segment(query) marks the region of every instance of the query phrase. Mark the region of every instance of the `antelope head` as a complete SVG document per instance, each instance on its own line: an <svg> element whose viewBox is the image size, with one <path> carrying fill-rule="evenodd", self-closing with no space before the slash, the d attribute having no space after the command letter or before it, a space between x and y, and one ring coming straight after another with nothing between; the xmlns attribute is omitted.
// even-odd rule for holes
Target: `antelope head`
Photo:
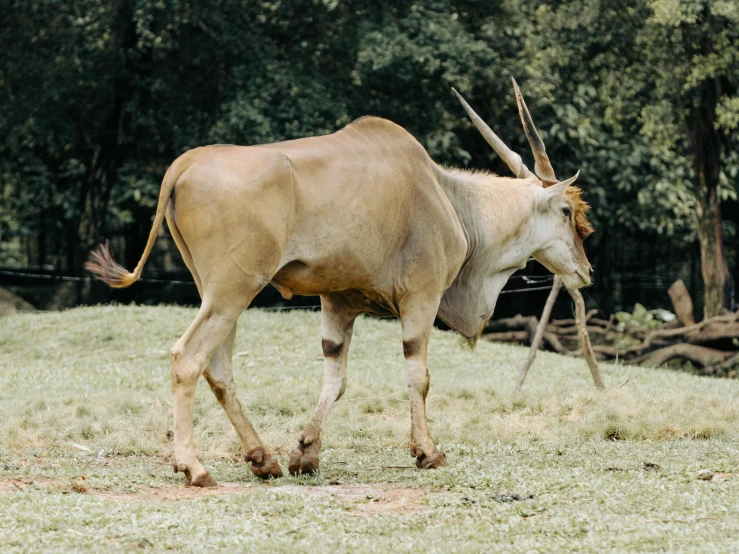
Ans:
<svg viewBox="0 0 739 554"><path fill-rule="evenodd" d="M510 149L474 111L456 90L452 89L476 127L488 143L518 178L539 187L536 192L537 222L538 247L532 256L553 273L561 277L568 288L573 289L590 285L592 269L583 247L583 241L593 230L587 218L588 205L581 197L581 189L573 186L580 172L562 182L557 179L543 143L514 78L513 83L520 117L535 159L534 172L530 171L523 162L521 156Z"/></svg>

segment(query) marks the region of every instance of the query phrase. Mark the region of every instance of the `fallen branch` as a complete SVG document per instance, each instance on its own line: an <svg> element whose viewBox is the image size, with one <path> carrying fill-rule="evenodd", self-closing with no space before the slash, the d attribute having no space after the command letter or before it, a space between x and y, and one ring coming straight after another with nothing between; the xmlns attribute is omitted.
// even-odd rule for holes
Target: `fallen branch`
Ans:
<svg viewBox="0 0 739 554"><path fill-rule="evenodd" d="M549 320L554 303L562 285L562 280L556 277L540 320L535 317L518 316L490 323L483 339L507 342L529 342L531 346L526 361L520 369L515 390L520 389L543 341L545 348L561 354L585 358L598 388L604 385L597 364L599 360L622 360L628 363L655 366L676 358L686 359L702 369L703 374L724 375L735 366L739 367L739 312L723 312L719 315L697 323L681 326L677 320L661 324L659 329L650 328L650 324L633 322L625 326L618 325L613 314L607 320L594 317L596 310L585 311L584 302L578 291L569 291L576 305L575 319ZM676 300L673 293L673 303L683 302L681 319L689 321L689 310L684 309L689 299ZM679 291L681 283L676 283L672 292ZM590 337L595 339L597 344L591 344ZM578 345L580 349L570 350Z"/></svg>
<svg viewBox="0 0 739 554"><path fill-rule="evenodd" d="M739 338L739 323L718 323L712 322L699 331L692 331L685 334L685 339L689 342L695 344L700 344L719 340Z"/></svg>
<svg viewBox="0 0 739 554"><path fill-rule="evenodd" d="M507 332L485 333L480 337L484 339L502 342L528 342L530 336L528 331L511 331Z"/></svg>
<svg viewBox="0 0 739 554"><path fill-rule="evenodd" d="M604 320L599 318L593 318L588 321L589 324L592 325L604 327L607 329L611 328L613 325L613 315L608 320Z"/></svg>
<svg viewBox="0 0 739 554"><path fill-rule="evenodd" d="M491 333L498 332L503 332L517 330L527 330L531 329L533 335L538 324L538 319L534 316L526 317L519 314L515 317L495 320L490 321L486 327L486 331Z"/></svg>
<svg viewBox="0 0 739 554"><path fill-rule="evenodd" d="M560 327L556 325L551 324L547 326L547 331L564 335L575 334L579 332L577 325L570 326L566 327ZM587 328L588 332L592 334L600 334L604 335L609 331L605 328L600 326L588 325Z"/></svg>
<svg viewBox="0 0 739 554"><path fill-rule="evenodd" d="M564 348L559 339L554 333L544 332L542 336L547 342L554 351L561 354L567 354L568 352L566 348Z"/></svg>
<svg viewBox="0 0 739 554"><path fill-rule="evenodd" d="M640 357L633 360L634 363L640 363L645 366L650 367L656 367L667 361L677 357L685 358L704 367L710 366L724 361L732 355L732 353L705 347L683 343L679 343L655 351Z"/></svg>
<svg viewBox="0 0 739 554"><path fill-rule="evenodd" d="M702 371L703 375L712 375L716 373L721 370L729 369L736 365L739 365L739 353L735 353L735 354L726 359L722 362L714 365L704 367Z"/></svg>
<svg viewBox="0 0 739 554"><path fill-rule="evenodd" d="M683 336L693 331L699 331L705 327L714 323L731 323L736 321L739 312L720 315L689 326L670 329L665 329L655 330L647 334L643 342L639 344L629 347L621 351L621 356L628 356L633 353L640 354L650 346L652 342L658 339L668 339Z"/></svg>

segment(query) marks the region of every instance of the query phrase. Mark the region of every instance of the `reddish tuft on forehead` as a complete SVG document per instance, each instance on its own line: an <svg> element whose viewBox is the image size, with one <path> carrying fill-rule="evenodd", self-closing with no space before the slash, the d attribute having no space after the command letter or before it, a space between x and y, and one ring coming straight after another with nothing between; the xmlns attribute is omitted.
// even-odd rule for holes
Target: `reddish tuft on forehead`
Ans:
<svg viewBox="0 0 739 554"><path fill-rule="evenodd" d="M566 194L571 201L572 201L575 215L574 218L576 230L582 241L594 231L586 215L590 208L590 205L581 198L582 191L579 187L569 186L566 190Z"/></svg>

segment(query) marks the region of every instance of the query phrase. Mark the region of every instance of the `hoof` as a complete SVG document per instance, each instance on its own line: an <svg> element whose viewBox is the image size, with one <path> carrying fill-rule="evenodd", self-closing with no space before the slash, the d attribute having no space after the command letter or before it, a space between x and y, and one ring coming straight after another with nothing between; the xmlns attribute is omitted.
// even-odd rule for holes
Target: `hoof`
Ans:
<svg viewBox="0 0 739 554"><path fill-rule="evenodd" d="M417 456L416 462L416 466L420 469L433 469L448 466L444 453L440 451L436 451L429 456L422 454L419 456Z"/></svg>
<svg viewBox="0 0 739 554"><path fill-rule="evenodd" d="M299 447L291 453L289 463L289 473L294 476L303 475L313 475L319 472L319 455L321 444L320 436L307 435L305 431L299 438Z"/></svg>
<svg viewBox="0 0 739 554"><path fill-rule="evenodd" d="M282 477L283 473L277 459L268 454L266 454L262 448L256 448L249 451L245 456L245 461L251 463L250 468L251 472L257 477L262 479L277 478Z"/></svg>
<svg viewBox="0 0 739 554"><path fill-rule="evenodd" d="M299 448L293 451L290 456L289 469L290 474L294 476L302 475L311 475L319 472L319 457L310 453L305 453Z"/></svg>
<svg viewBox="0 0 739 554"><path fill-rule="evenodd" d="M290 454L289 469L290 474L294 476L303 475L311 475L319 473L319 456L311 451L316 450L310 445L307 447L299 447Z"/></svg>
<svg viewBox="0 0 739 554"><path fill-rule="evenodd" d="M189 468L184 464L174 465L174 473L181 472L185 474L186 486L203 487L217 487L218 485L217 481L210 476L207 472L205 472L193 477Z"/></svg>
<svg viewBox="0 0 739 554"><path fill-rule="evenodd" d="M207 473L206 473L193 480L189 483L190 486L199 487L217 487L218 485L217 481L213 478Z"/></svg>

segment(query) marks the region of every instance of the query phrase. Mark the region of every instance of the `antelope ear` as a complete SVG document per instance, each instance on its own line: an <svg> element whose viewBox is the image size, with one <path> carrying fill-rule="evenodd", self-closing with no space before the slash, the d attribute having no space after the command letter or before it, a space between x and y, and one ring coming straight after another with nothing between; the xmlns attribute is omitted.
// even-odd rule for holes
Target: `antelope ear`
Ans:
<svg viewBox="0 0 739 554"><path fill-rule="evenodd" d="M559 199L570 185L576 181L579 176L579 170L574 176L568 179L549 186L545 188L540 189L539 194L540 202L539 206L542 211L549 209L549 208L554 201Z"/></svg>

